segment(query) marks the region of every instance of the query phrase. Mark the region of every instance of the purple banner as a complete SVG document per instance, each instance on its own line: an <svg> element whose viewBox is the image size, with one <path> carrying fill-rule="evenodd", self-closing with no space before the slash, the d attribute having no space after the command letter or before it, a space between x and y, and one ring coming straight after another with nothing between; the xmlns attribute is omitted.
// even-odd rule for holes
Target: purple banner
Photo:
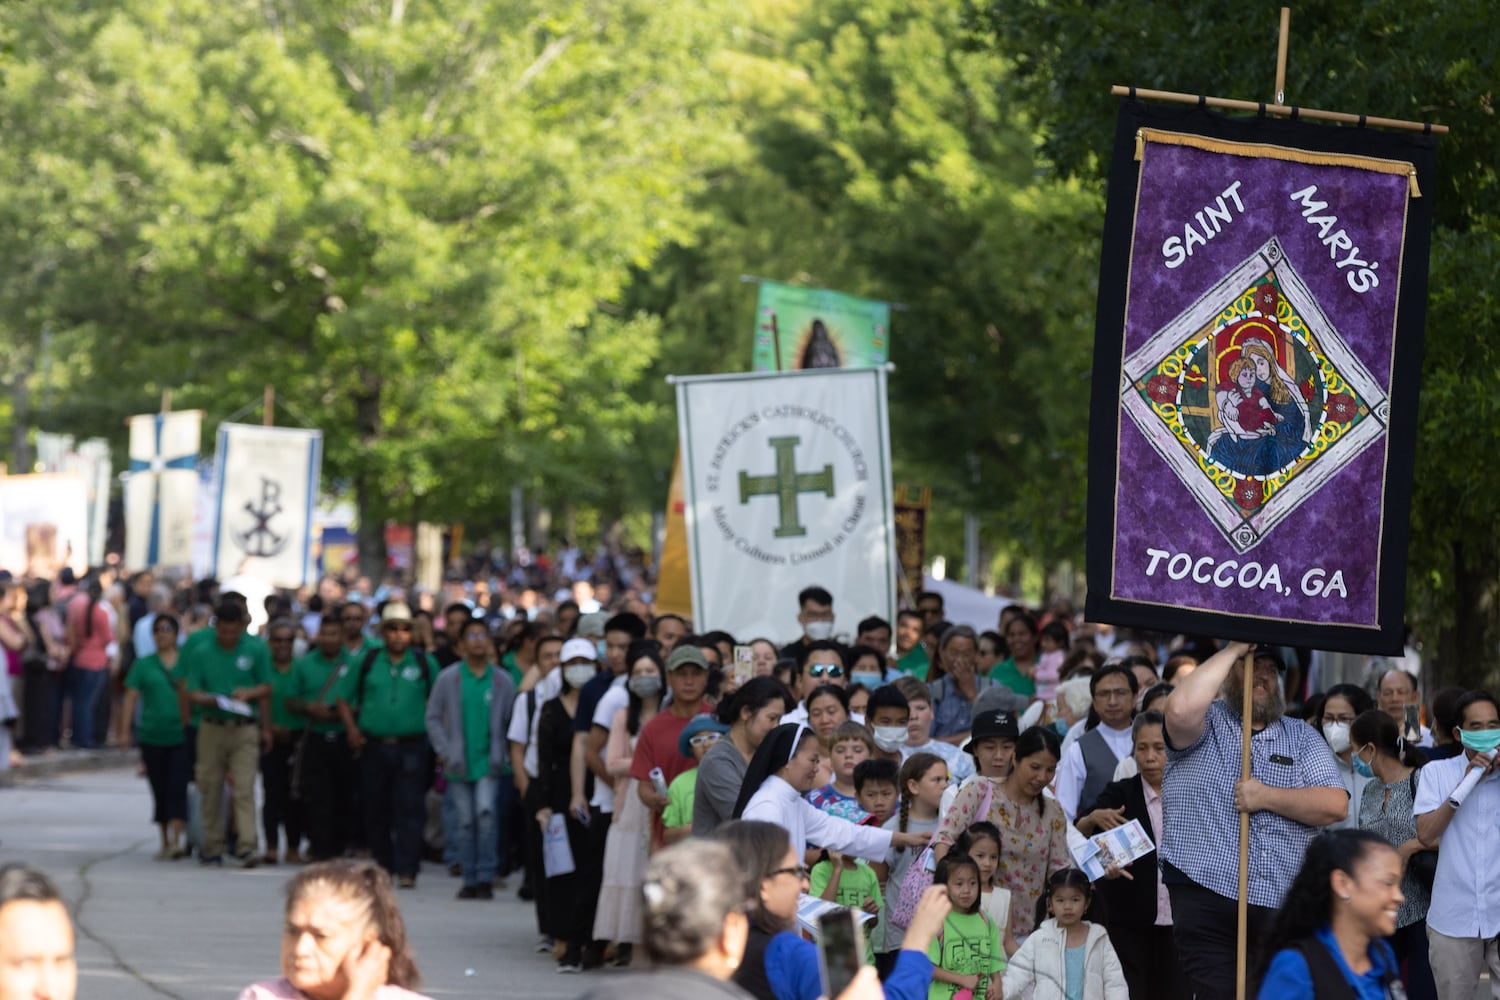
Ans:
<svg viewBox="0 0 1500 1000"><path fill-rule="evenodd" d="M1409 330L1415 268L1425 279L1427 216L1414 159L1288 144L1280 121L1271 136L1213 134L1136 122L1128 188L1112 174L1096 360L1090 474L1090 617L1125 624L1368 651L1390 648L1393 609L1398 649L1401 602L1404 551L1417 373L1404 371L1398 342L1414 338L1420 359L1420 320ZM1384 551L1397 528L1402 552ZM1413 225L1421 228L1420 248L1412 245Z"/></svg>

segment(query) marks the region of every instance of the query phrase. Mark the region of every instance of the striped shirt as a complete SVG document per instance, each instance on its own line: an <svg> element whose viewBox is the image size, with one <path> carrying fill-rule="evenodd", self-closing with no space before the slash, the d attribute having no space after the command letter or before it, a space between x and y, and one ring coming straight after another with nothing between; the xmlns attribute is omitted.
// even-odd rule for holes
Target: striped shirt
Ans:
<svg viewBox="0 0 1500 1000"><path fill-rule="evenodd" d="M1240 719L1221 698L1210 705L1200 739L1184 749L1169 745L1162 791L1164 811L1159 858L1202 886L1231 900L1238 897L1239 815L1234 806L1234 787L1241 773L1242 728ZM1251 737L1251 775L1268 786L1283 788L1331 787L1346 790L1334 757L1323 737L1303 721L1283 717ZM1249 904L1263 907L1278 908L1303 860L1304 851L1317 830L1267 810L1250 813Z"/></svg>

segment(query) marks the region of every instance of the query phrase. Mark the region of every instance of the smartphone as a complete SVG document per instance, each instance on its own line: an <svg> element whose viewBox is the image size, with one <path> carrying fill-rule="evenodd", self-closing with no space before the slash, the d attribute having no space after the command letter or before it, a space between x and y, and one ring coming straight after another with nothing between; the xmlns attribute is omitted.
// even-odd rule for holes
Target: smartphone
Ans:
<svg viewBox="0 0 1500 1000"><path fill-rule="evenodd" d="M835 998L849 986L863 964L863 938L852 911L840 908L825 913L818 918L820 939L819 948L819 964L823 997Z"/></svg>
<svg viewBox="0 0 1500 1000"><path fill-rule="evenodd" d="M1405 705L1403 709L1403 738L1405 742L1415 745L1420 742L1421 736L1420 713L1420 705Z"/></svg>
<svg viewBox="0 0 1500 1000"><path fill-rule="evenodd" d="M737 686L742 686L753 678L753 648L748 645L735 645L733 649L732 666L732 676Z"/></svg>

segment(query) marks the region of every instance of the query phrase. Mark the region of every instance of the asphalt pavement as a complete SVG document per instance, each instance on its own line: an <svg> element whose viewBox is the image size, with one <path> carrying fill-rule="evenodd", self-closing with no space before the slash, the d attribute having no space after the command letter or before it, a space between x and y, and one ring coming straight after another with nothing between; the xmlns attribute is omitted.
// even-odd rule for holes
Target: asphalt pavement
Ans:
<svg viewBox="0 0 1500 1000"><path fill-rule="evenodd" d="M283 886L293 870L285 865L248 870L200 868L195 861L154 862L159 836L150 821L150 793L131 765L86 773L37 776L0 789L0 863L22 859L50 873L72 904L78 929L79 1000L233 1000L246 984L278 975ZM463 901L453 898L460 884L437 865L425 864L416 889L398 893L423 979L422 992L436 998L525 997L529 1000L573 1000L602 976L621 975L618 971L557 975L551 956L535 953L537 934L534 907L516 898L517 877L491 901Z"/></svg>

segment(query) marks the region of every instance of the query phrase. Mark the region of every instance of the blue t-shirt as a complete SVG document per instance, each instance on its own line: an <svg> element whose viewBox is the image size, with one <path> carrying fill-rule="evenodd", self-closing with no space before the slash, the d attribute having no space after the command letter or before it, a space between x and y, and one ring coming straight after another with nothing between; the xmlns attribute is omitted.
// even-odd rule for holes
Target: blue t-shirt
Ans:
<svg viewBox="0 0 1500 1000"><path fill-rule="evenodd" d="M1065 947L1065 1000L1083 1000L1084 994L1086 956L1086 945L1080 945L1076 947Z"/></svg>
<svg viewBox="0 0 1500 1000"><path fill-rule="evenodd" d="M1386 1000L1384 981L1391 975L1399 976L1399 969L1393 952L1385 941L1371 941L1369 952L1372 968L1363 975L1356 976L1345 960L1334 939L1330 928L1326 926L1315 932L1315 938L1328 949L1345 979L1354 989L1359 1000ZM1314 1000L1315 995L1310 971L1302 953L1293 947L1277 953L1270 964L1257 996L1259 1000Z"/></svg>
<svg viewBox="0 0 1500 1000"><path fill-rule="evenodd" d="M783 931L775 935L767 946L764 958L768 983L778 1000L816 1000L822 994L817 947L797 934ZM932 965L926 956L917 951L901 950L883 988L886 1000L925 1000L932 981Z"/></svg>

